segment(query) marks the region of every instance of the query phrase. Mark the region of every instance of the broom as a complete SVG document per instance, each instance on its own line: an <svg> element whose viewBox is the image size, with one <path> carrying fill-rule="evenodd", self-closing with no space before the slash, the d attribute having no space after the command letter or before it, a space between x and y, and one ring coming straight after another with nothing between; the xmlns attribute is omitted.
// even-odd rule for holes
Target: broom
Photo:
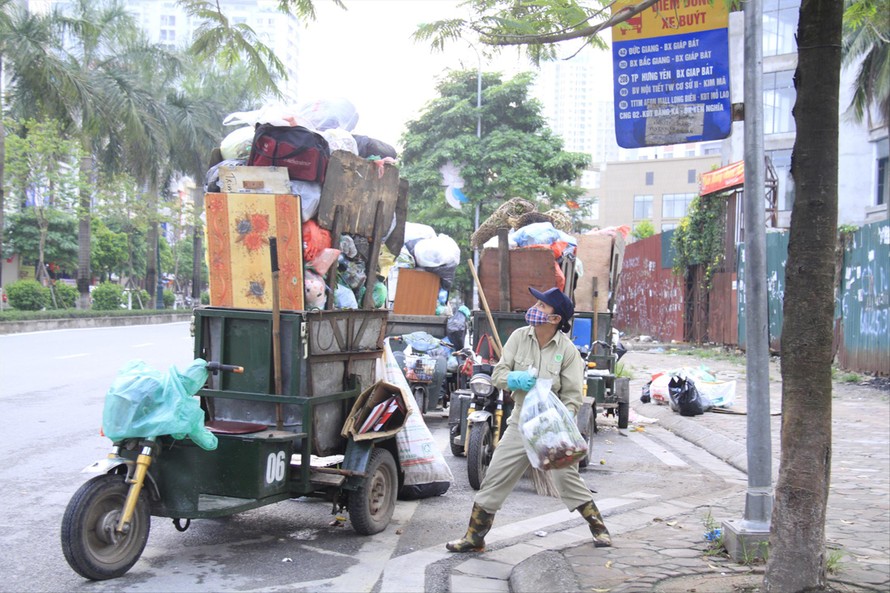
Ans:
<svg viewBox="0 0 890 593"><path fill-rule="evenodd" d="M531 467L526 472L526 476L530 471L536 493L543 496L558 497L558 492L549 473L541 470ZM468 261L469 268L477 285L481 303L482 303L496 344L498 357L503 349L498 332L480 282L474 265L472 261Z"/></svg>

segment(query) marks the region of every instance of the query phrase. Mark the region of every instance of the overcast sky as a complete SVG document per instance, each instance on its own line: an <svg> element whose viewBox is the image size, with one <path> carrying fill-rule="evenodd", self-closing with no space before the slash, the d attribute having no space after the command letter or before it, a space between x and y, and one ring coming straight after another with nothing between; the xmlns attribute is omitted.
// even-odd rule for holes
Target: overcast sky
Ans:
<svg viewBox="0 0 890 593"><path fill-rule="evenodd" d="M353 131L397 145L407 122L417 117L425 103L434 98L437 77L449 69L476 69L478 55L465 43L457 43L442 53L432 54L427 44L416 44L410 38L419 24L461 15L456 0L343 0L348 9L344 11L323 0L316 0L318 20L302 32L302 49L300 63L301 101L332 97L345 97L355 105L359 114L358 124ZM529 65L513 60L499 60L498 66L488 65L483 57L482 71L503 71L512 64L512 69L530 69Z"/></svg>

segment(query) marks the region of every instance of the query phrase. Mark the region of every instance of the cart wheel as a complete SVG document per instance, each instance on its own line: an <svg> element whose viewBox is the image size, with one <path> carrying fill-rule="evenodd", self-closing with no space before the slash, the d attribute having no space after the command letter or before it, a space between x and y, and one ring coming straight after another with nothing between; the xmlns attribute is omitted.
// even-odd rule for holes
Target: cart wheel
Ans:
<svg viewBox="0 0 890 593"><path fill-rule="evenodd" d="M626 429L628 427L629 419L629 403L618 402L617 406L618 406L617 412L618 420L618 428L622 429Z"/></svg>
<svg viewBox="0 0 890 593"><path fill-rule="evenodd" d="M462 457L465 455L465 451L463 445L455 443L455 439L459 437L460 424L452 426L449 430L449 439L450 449L453 456L458 457Z"/></svg>
<svg viewBox="0 0 890 593"><path fill-rule="evenodd" d="M485 476L492 457L494 448L492 446L491 430L487 422L475 422L471 426L467 451L467 463L469 484L475 490L479 489Z"/></svg>
<svg viewBox="0 0 890 593"><path fill-rule="evenodd" d="M398 480L396 464L390 452L383 448L375 447L372 451L366 472L367 476L357 490L350 491L348 497L349 513L355 532L361 535L372 535L383 531L391 520L394 510Z"/></svg>
<svg viewBox="0 0 890 593"><path fill-rule="evenodd" d="M581 434L587 443L588 448L588 452L579 462L579 468L582 469L588 466L593 447L593 435L595 431L595 420L592 406L583 404L578 413L577 422L578 427Z"/></svg>
<svg viewBox="0 0 890 593"><path fill-rule="evenodd" d="M125 476L120 474L108 474L95 477L83 485L73 496L64 513L61 534L61 542L64 555L71 568L87 579L104 580L122 576L134 565L141 555L148 539L150 527L149 506L142 493L138 499L128 533L124 534L117 533L115 529L126 499L129 487L125 482Z"/></svg>

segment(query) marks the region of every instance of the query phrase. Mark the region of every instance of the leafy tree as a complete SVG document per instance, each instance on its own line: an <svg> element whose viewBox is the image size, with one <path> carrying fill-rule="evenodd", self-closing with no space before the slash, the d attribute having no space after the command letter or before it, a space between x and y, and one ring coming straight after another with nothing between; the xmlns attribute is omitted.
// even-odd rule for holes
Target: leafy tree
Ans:
<svg viewBox="0 0 890 593"><path fill-rule="evenodd" d="M0 230L4 229L6 208L5 199L5 140L7 135L2 115L8 112L8 94L22 86L46 86L51 83L60 88L70 89L78 84L70 77L63 60L51 50L59 47L58 40L54 35L48 18L30 13L23 4L12 0L0 0L0 76L8 85L0 96ZM0 238L0 253L4 249Z"/></svg>
<svg viewBox="0 0 890 593"><path fill-rule="evenodd" d="M99 220L93 233L91 243L92 255L91 264L94 269L102 272L102 280L110 279L115 274L122 276L129 259L127 234L123 232L114 232Z"/></svg>
<svg viewBox="0 0 890 593"><path fill-rule="evenodd" d="M860 122L867 118L870 128L872 124L871 106L877 107L879 119L885 126L890 125L890 26L888 26L888 14L890 14L890 0L848 0L844 15L843 64L849 65L861 59L854 84L854 92L851 102L850 109L855 120Z"/></svg>
<svg viewBox="0 0 890 593"><path fill-rule="evenodd" d="M632 235L635 239L639 240L647 238L655 234L655 230L653 225L650 220L644 220L637 224L633 230Z"/></svg>
<svg viewBox="0 0 890 593"><path fill-rule="evenodd" d="M44 245L44 261L58 267L63 273L74 273L77 268L77 221L73 214L55 210L47 210L45 214L47 224ZM17 253L22 255L24 263L35 266L36 272L39 260L34 257L40 249L41 235L37 214L34 208L28 208L22 212L12 214L8 217L7 227L4 231L4 257Z"/></svg>
<svg viewBox="0 0 890 593"><path fill-rule="evenodd" d="M37 279L45 284L48 280L45 265L45 247L49 230L48 211L53 210L70 211L77 195L79 178L77 167L80 156L78 143L64 138L57 122L51 121L41 122L26 120L22 126L7 125L11 130L6 139L6 173L10 191L22 206L29 205L33 210L38 230L37 256Z"/></svg>
<svg viewBox="0 0 890 593"><path fill-rule="evenodd" d="M533 63L555 58L558 43L574 40L583 40L584 44L606 49L607 44L597 35L603 30L625 20L655 4L657 0L641 0L635 5L627 7L612 16L608 10L608 5L604 7L575 0L539 0L535 2L516 2L512 0L468 0L465 4L471 8L471 17L443 20L421 25L415 33L415 39L430 42L433 49L444 50L447 44L468 37L473 39L477 38L491 50L506 46L521 46Z"/></svg>
<svg viewBox="0 0 890 593"><path fill-rule="evenodd" d="M539 102L529 97L532 75L522 74L503 82L499 74L484 73L481 110L477 110L477 72L455 71L447 74L438 84L439 97L428 104L418 120L409 122L402 140L405 147L401 155L402 174L411 184L409 219L432 224L439 231L457 240L465 258L470 254L469 239L474 230L473 208L480 204L480 223L505 200L517 196L538 202L548 208L561 207L581 194L581 189L570 185L589 162L589 155L563 152L561 140L546 127ZM446 204L441 167L450 162L459 166L465 183L462 191L471 201L459 212ZM481 117L481 138L477 137L477 117Z"/></svg>
<svg viewBox="0 0 890 593"><path fill-rule="evenodd" d="M126 264L122 271L128 277L128 284L132 282L138 285L144 276L146 253L145 235L149 224L150 216L149 205L135 180L127 174L121 173L116 175L100 175L96 193L96 213L111 232L123 234L126 239Z"/></svg>

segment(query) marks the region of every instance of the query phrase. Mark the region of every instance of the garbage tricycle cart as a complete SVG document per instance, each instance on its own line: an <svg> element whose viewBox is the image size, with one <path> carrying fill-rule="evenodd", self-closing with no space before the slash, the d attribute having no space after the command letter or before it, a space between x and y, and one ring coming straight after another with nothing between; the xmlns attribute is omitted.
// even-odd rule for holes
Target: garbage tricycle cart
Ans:
<svg viewBox="0 0 890 593"><path fill-rule="evenodd" d="M332 502L334 513L346 510L356 532L367 535L381 532L391 521L400 479L395 436L410 411L402 404L380 431L358 435L355 429L366 419L375 394L376 360L382 353L387 311L280 312L280 377L276 376L270 332L272 314L267 311L204 308L195 310L195 357L206 360L210 375L198 393L206 426L219 443L212 451L200 438L159 434L116 440L109 456L87 469L98 474L75 493L65 512L62 529L62 548L71 568L86 578L98 580L122 576L137 562L147 542L151 516L172 518L177 529L184 531L194 519L226 516L295 497L321 497Z"/></svg>

